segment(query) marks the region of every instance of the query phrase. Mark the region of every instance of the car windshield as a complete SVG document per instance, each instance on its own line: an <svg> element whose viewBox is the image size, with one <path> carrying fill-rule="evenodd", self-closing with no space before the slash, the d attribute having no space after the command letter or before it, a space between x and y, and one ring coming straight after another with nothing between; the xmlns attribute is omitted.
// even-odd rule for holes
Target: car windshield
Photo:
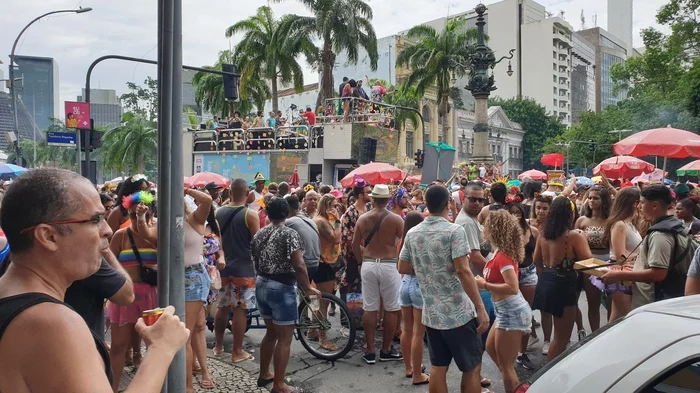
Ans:
<svg viewBox="0 0 700 393"><path fill-rule="evenodd" d="M613 322L602 327L596 331L591 334L587 336L582 340L577 342L562 353L531 376L528 380L529 383L532 384L544 374L566 357L580 348L584 345L604 332L615 326L625 318L621 318Z"/></svg>

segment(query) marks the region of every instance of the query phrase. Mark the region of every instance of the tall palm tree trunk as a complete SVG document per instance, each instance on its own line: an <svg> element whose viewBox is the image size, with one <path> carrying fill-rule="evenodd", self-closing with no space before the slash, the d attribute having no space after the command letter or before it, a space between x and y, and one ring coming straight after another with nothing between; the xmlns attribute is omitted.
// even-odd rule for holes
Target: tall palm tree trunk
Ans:
<svg viewBox="0 0 700 393"><path fill-rule="evenodd" d="M145 168L144 159L143 155L140 155L138 158L137 167L138 165L138 172L139 174L143 173Z"/></svg>
<svg viewBox="0 0 700 393"><path fill-rule="evenodd" d="M442 100L442 140L444 143L448 143L449 123L448 124L449 108L449 103L447 95L443 95Z"/></svg>
<svg viewBox="0 0 700 393"><path fill-rule="evenodd" d="M324 40L323 51L321 55L321 75L318 98L317 100L316 107L323 106L325 107L326 99L333 98L335 88L333 74L333 68L335 64L336 55L333 51L331 38L327 36Z"/></svg>
<svg viewBox="0 0 700 393"><path fill-rule="evenodd" d="M276 114L277 112L279 107L278 86L277 76L276 75L271 78L271 93L272 109Z"/></svg>

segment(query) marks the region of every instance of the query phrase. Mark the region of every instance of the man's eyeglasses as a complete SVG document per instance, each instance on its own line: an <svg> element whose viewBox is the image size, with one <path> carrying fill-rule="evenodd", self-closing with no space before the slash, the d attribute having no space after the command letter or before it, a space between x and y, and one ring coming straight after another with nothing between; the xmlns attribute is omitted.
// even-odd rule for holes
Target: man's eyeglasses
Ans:
<svg viewBox="0 0 700 393"><path fill-rule="evenodd" d="M488 201L486 198L468 197L467 196L468 201L472 203L484 203L484 204Z"/></svg>
<svg viewBox="0 0 700 393"><path fill-rule="evenodd" d="M55 226L53 225L76 224L84 224L91 223L96 225L100 228L104 220L104 214L100 213L88 219L75 219L58 221L45 223L41 223L24 229L20 231L20 234L24 234L35 229L40 225L44 224L45 225L50 225Z"/></svg>

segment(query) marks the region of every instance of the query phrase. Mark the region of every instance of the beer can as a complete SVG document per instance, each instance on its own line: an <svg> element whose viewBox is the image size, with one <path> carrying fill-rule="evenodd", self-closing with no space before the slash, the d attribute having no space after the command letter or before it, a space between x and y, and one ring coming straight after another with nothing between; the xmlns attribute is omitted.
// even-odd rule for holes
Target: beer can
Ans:
<svg viewBox="0 0 700 393"><path fill-rule="evenodd" d="M147 326L152 326L159 318L163 313L164 312L164 308L155 308L157 309L147 310L143 312L142 317L144 321Z"/></svg>

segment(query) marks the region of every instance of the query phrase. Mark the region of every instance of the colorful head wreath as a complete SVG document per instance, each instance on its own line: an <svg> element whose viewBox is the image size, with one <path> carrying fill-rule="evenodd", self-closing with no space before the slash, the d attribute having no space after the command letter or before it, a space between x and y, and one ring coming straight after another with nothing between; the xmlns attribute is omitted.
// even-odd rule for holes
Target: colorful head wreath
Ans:
<svg viewBox="0 0 700 393"><path fill-rule="evenodd" d="M518 194L520 191L519 187L515 186L511 186L509 192L511 194Z"/></svg>
<svg viewBox="0 0 700 393"><path fill-rule="evenodd" d="M506 204L521 203L522 201L522 199L520 195L518 194L514 194L516 195L508 195L505 200Z"/></svg>
<svg viewBox="0 0 700 393"><path fill-rule="evenodd" d="M409 196L409 194L405 187L398 187L396 191L392 197L391 197L387 206L387 209L391 210L395 204L402 200L403 196Z"/></svg>
<svg viewBox="0 0 700 393"><path fill-rule="evenodd" d="M123 197L122 206L127 209L136 204L143 203L149 205L154 201L154 197L151 193L144 191L140 191L135 193L128 196Z"/></svg>
<svg viewBox="0 0 700 393"><path fill-rule="evenodd" d="M304 192L308 192L315 189L315 187L311 184L309 184L304 187Z"/></svg>

